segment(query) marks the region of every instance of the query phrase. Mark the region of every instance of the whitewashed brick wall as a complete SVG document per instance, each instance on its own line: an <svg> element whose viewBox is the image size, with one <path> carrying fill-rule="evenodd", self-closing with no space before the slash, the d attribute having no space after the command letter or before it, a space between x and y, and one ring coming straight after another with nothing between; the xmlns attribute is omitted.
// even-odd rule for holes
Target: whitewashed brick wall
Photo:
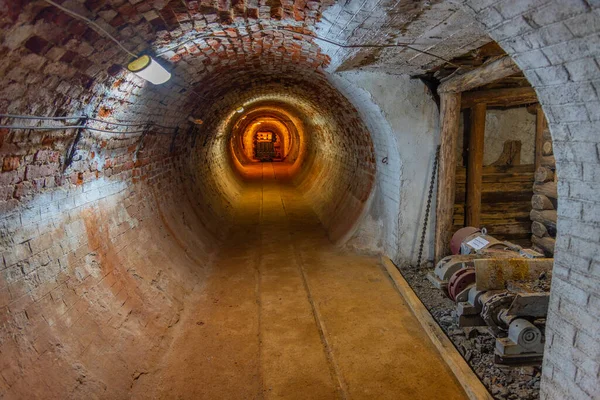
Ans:
<svg viewBox="0 0 600 400"><path fill-rule="evenodd" d="M542 399L600 399L600 103L599 99L600 81L600 2L595 0L467 0L462 2L489 33L515 60L535 88L548 119L554 143L559 181L558 233L549 317L548 322L541 394Z"/></svg>

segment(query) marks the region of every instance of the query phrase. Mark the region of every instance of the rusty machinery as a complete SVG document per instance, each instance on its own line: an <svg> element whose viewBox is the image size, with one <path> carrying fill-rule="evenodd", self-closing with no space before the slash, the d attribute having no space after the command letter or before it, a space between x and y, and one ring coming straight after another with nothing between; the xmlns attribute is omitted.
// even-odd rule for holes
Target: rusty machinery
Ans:
<svg viewBox="0 0 600 400"><path fill-rule="evenodd" d="M460 327L488 326L490 331L496 338L495 359L496 363L510 365L537 364L542 360L544 344L543 330L548 307L550 275L553 261L530 249L524 249L512 243L501 241L491 236L483 229L468 227L456 231L450 244L453 255L443 258L428 276L434 286L444 291L449 298L457 303L458 322ZM540 276L544 282L540 285Z"/></svg>

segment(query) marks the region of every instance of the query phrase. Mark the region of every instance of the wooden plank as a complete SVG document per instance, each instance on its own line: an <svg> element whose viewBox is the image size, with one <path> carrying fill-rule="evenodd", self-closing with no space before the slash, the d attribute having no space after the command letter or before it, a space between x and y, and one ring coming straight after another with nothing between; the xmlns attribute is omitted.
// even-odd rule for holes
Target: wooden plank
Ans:
<svg viewBox="0 0 600 400"><path fill-rule="evenodd" d="M548 186L543 186L549 184L537 184L533 186L533 181L528 181L522 182L516 181L518 182L502 182L496 183L492 182L482 185L482 193L491 192L519 192L524 191L533 192L535 191L534 187L538 187L538 190L547 191L553 191L552 187ZM457 184L456 192L465 192L465 184ZM555 182L548 182L553 184Z"/></svg>
<svg viewBox="0 0 600 400"><path fill-rule="evenodd" d="M492 203L482 203L481 214L492 214L508 212L514 212L525 211L528 215L531 208L531 201L525 201L521 202L514 202ZM454 208L454 212L460 214L464 214L464 208L462 204L455 204Z"/></svg>
<svg viewBox="0 0 600 400"><path fill-rule="evenodd" d="M531 222L530 211L525 210L514 213L508 213L504 214L500 213L496 214L482 214L481 221L481 225L488 228L492 225L498 224L519 223L524 223L527 227ZM460 221L463 216L460 214L456 214L456 218Z"/></svg>
<svg viewBox="0 0 600 400"><path fill-rule="evenodd" d="M520 165L514 165L492 166L493 165L484 166L482 171L484 176L490 174L497 174L510 173L514 174L525 173L534 173L536 170L534 164L522 164ZM461 175L466 176L466 167L459 166L456 172L457 176Z"/></svg>
<svg viewBox="0 0 600 400"><path fill-rule="evenodd" d="M521 202L530 201L533 194L531 189L527 190L507 192L486 191L484 186L484 190L482 193L482 203L505 202ZM456 192L456 203L463 203L466 199L464 190Z"/></svg>
<svg viewBox="0 0 600 400"><path fill-rule="evenodd" d="M482 182L485 186L486 183L502 183L523 182L527 182L532 185L535 179L535 175L529 172L528 173L506 174L508 173L490 174L486 174L482 175ZM457 185L464 185L466 182L466 175L456 176Z"/></svg>
<svg viewBox="0 0 600 400"><path fill-rule="evenodd" d="M476 104L485 104L489 107L508 107L529 104L538 102L537 96L534 89L530 87L524 87L520 88L514 88L487 90L483 90L472 92L466 92L462 93L461 106L463 109L468 108L472 108Z"/></svg>
<svg viewBox="0 0 600 400"><path fill-rule="evenodd" d="M459 131L460 105L460 93L443 93L440 98L441 104L440 122L441 129L440 150L436 212L435 245L434 244L435 263L449 253L449 245L452 232L453 221L453 208L455 197L455 177L457 157L456 150Z"/></svg>
<svg viewBox="0 0 600 400"><path fill-rule="evenodd" d="M439 352L443 360L447 363L449 368L454 374L468 396L472 400L492 400L493 398L465 360L456 349L451 341L444 333L432 316L417 296L392 262L386 257L382 257L382 262L393 282L395 287L404 299L418 320L432 342Z"/></svg>
<svg viewBox="0 0 600 400"><path fill-rule="evenodd" d="M521 72L519 68L509 56L506 56L484 65L479 68L457 76L451 76L438 87L438 93L458 93L470 90L506 77Z"/></svg>
<svg viewBox="0 0 600 400"><path fill-rule="evenodd" d="M492 226L503 223L506 224L518 224L516 223L531 224L530 216L526 213L522 213L524 214L511 216L503 218L502 219L501 215L496 216L492 216L484 215L481 222L482 226Z"/></svg>
<svg viewBox="0 0 600 400"><path fill-rule="evenodd" d="M486 226L489 234L495 237L499 235L514 237L524 238L528 238L531 233L531 225L529 220L528 222L508 223L503 223Z"/></svg>
<svg viewBox="0 0 600 400"><path fill-rule="evenodd" d="M469 226L479 227L480 223L482 184L484 144L485 127L486 113L487 109L485 104L476 104L471 111L471 127L469 139L469 148L467 170L467 193L466 216L466 225Z"/></svg>

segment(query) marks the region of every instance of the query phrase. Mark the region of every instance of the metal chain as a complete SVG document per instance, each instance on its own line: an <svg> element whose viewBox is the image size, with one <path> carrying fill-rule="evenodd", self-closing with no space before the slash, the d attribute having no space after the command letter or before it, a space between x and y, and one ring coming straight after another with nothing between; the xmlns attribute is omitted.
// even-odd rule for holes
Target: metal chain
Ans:
<svg viewBox="0 0 600 400"><path fill-rule="evenodd" d="M430 185L429 191L425 213L422 232L419 251L417 264L417 268L420 268L426 233L429 216L433 194L435 181L437 173L437 169L440 149L440 145L438 145L436 149Z"/></svg>

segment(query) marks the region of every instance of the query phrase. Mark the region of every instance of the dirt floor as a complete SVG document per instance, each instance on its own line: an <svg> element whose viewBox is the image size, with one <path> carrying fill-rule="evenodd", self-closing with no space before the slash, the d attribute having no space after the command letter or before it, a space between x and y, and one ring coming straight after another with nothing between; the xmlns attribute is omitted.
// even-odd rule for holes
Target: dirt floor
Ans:
<svg viewBox="0 0 600 400"><path fill-rule="evenodd" d="M378 258L345 253L331 245L319 221L308 205L290 185L286 185L272 165L264 163L257 170L258 179L246 193L237 211L238 223L207 275L204 285L199 288L175 327L176 332L169 350L154 370L148 371L136 379L132 392L134 398L155 399L337 399L466 399L465 393L394 286Z"/></svg>
<svg viewBox="0 0 600 400"><path fill-rule="evenodd" d="M432 286L425 276L431 270L423 269L418 269L408 266L400 267L401 273L441 327L493 396L498 399L522 400L539 399L539 394L541 371L541 367L520 367L508 368L496 366L493 361L494 355L495 340L485 327L469 328L461 328L457 325L455 311L456 305L439 290Z"/></svg>

